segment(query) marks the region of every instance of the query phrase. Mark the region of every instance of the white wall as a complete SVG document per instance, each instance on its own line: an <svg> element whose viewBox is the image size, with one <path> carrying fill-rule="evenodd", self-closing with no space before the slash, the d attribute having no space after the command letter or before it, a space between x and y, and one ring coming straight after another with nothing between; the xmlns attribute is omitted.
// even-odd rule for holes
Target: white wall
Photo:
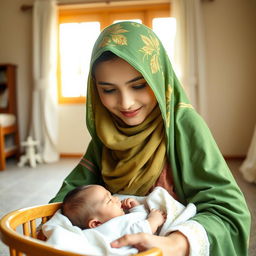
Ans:
<svg viewBox="0 0 256 256"><path fill-rule="evenodd" d="M256 82L255 78L256 70L256 0L216 0L212 2L203 2L203 8L206 34L207 82L208 123L217 142L223 154L232 156L245 155L251 139L253 128L256 123ZM32 4L34 0L0 0L0 63L14 63L18 65L17 84L18 88L18 106L21 140L25 139L27 135L31 105L32 71L32 25L32 11L21 12L19 7L23 4ZM83 154L89 140L89 135L86 129L85 120L85 105L72 106L66 105L59 105L59 148L62 153Z"/></svg>
<svg viewBox="0 0 256 256"><path fill-rule="evenodd" d="M59 106L59 150L64 154L80 154L85 152L89 141L90 140L90 136L88 132L86 127L85 116L85 107L82 103L82 105L63 105Z"/></svg>

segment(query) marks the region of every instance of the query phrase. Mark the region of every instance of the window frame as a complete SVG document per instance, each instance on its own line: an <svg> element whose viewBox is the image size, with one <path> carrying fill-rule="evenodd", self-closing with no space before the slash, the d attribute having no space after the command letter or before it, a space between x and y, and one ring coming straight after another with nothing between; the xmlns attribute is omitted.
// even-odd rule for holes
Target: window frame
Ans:
<svg viewBox="0 0 256 256"><path fill-rule="evenodd" d="M170 3L158 3L160 4L131 5L95 7L78 7L74 6L69 8L59 8L59 25L64 23L79 22L83 22L96 21L100 22L101 30L107 26L113 23L114 20L119 20L126 19L136 19L141 18L143 24L151 28L152 28L152 20L155 18L170 17ZM57 64L58 96L58 104L81 104L86 102L86 96L74 97L65 97L62 95L61 74L60 47L60 42L58 36L58 60Z"/></svg>

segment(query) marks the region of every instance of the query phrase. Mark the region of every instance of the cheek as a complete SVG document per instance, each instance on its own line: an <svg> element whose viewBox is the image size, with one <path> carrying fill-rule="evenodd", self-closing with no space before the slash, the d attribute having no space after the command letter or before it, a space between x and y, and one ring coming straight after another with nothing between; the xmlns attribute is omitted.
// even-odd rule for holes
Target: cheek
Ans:
<svg viewBox="0 0 256 256"><path fill-rule="evenodd" d="M145 95L141 95L141 99L143 99L144 103L149 105L153 108L157 103L156 97L155 96L153 92L149 87L148 90L143 94Z"/></svg>
<svg viewBox="0 0 256 256"><path fill-rule="evenodd" d="M148 88L148 92L149 96L150 97L152 101L156 102L156 98L154 94L154 93L151 88Z"/></svg>
<svg viewBox="0 0 256 256"><path fill-rule="evenodd" d="M114 105L115 103L114 104L114 99L111 99L113 98L105 95L106 94L101 93L99 94L100 98L100 99L102 103L107 109L111 109Z"/></svg>

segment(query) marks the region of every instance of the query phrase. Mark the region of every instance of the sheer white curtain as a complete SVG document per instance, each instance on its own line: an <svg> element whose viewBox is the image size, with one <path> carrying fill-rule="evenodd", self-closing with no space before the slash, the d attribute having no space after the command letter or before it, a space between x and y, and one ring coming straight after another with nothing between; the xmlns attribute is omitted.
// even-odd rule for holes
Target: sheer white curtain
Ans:
<svg viewBox="0 0 256 256"><path fill-rule="evenodd" d="M58 133L57 129L58 127L57 122L58 118L57 114L56 79L56 74L57 60L56 56L57 52L57 8L55 0L36 0L33 7L33 75L34 83L32 101L32 117L30 131L30 135L37 140L40 141L40 152L45 163L58 161L59 155L57 148Z"/></svg>
<svg viewBox="0 0 256 256"><path fill-rule="evenodd" d="M250 146L248 151L247 156L245 160L241 166L240 169L241 173L242 172L244 179L250 182L256 183L256 125L254 131L254 132Z"/></svg>
<svg viewBox="0 0 256 256"><path fill-rule="evenodd" d="M201 0L171 0L171 15L176 18L176 34L175 43L174 66L178 76L189 96L192 103L202 116L207 117L206 95L205 90L205 75L206 71L205 66L205 47L204 30L202 12Z"/></svg>

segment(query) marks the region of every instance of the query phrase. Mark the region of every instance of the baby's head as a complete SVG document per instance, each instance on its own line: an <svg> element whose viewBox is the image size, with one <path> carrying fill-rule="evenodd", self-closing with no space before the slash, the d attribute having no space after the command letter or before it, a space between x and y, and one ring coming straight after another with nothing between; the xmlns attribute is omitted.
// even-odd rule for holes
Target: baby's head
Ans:
<svg viewBox="0 0 256 256"><path fill-rule="evenodd" d="M115 217L120 216L125 214L121 206L121 202L118 197L112 196L110 192L103 187L99 185L90 185L86 186L80 186L71 191L65 196L62 207L62 214L68 217L72 224L81 228L82 229L88 228L92 228L96 227L109 220Z"/></svg>

